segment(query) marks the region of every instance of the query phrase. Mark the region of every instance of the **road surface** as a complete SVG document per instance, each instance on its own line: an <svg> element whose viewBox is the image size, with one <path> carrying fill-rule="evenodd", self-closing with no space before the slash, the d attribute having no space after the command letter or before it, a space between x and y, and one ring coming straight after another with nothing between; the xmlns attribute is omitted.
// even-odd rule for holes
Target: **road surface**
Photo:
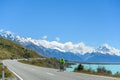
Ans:
<svg viewBox="0 0 120 80"><path fill-rule="evenodd" d="M120 78L118 79L119 78L114 78L99 76L85 74L70 72L60 72L60 71L56 69L44 68L30 65L21 63L16 61L17 60L5 60L4 63L8 68L18 76L20 76L18 77L22 79L20 80L120 80Z"/></svg>

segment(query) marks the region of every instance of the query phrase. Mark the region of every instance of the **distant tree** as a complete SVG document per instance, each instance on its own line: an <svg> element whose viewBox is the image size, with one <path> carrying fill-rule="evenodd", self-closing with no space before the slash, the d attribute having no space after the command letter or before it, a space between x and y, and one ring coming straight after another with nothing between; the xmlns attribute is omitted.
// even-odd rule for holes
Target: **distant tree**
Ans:
<svg viewBox="0 0 120 80"><path fill-rule="evenodd" d="M118 72L116 72L115 75L119 75L120 73Z"/></svg>
<svg viewBox="0 0 120 80"><path fill-rule="evenodd" d="M81 64L80 63L76 69L77 71L81 71L84 70L84 66Z"/></svg>

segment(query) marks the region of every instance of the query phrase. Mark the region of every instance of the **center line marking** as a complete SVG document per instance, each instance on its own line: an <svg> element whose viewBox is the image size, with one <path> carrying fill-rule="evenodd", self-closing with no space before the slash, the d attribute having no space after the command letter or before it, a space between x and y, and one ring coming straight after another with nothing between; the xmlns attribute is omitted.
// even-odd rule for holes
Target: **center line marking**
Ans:
<svg viewBox="0 0 120 80"><path fill-rule="evenodd" d="M34 70L36 69L31 69Z"/></svg>
<svg viewBox="0 0 120 80"><path fill-rule="evenodd" d="M53 76L54 74L47 72L47 74Z"/></svg>

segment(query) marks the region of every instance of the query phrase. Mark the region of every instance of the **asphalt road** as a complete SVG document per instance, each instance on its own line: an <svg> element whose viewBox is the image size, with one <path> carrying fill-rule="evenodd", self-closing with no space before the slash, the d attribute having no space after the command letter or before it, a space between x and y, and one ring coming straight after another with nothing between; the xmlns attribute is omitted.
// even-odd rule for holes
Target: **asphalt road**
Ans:
<svg viewBox="0 0 120 80"><path fill-rule="evenodd" d="M21 79L22 80L120 80L120 78L118 79L119 78L114 78L99 76L85 74L70 72L60 72L59 70L55 69L46 68L38 67L26 64L21 63L16 61L17 60L5 60L4 63L10 70L14 72L14 74L17 74Z"/></svg>

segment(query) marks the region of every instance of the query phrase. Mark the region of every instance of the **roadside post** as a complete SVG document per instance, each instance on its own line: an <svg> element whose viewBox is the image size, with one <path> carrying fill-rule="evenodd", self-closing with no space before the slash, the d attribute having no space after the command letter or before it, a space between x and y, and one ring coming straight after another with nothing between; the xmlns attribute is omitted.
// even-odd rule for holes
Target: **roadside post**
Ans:
<svg viewBox="0 0 120 80"><path fill-rule="evenodd" d="M2 80L4 80L4 64L2 62Z"/></svg>

